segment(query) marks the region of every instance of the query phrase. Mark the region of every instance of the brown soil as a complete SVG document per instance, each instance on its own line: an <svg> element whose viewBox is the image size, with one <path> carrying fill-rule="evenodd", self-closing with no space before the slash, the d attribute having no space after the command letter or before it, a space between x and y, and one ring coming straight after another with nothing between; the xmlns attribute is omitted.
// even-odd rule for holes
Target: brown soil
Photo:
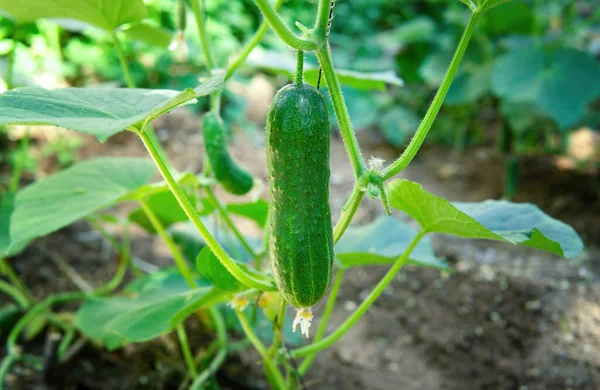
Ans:
<svg viewBox="0 0 600 390"><path fill-rule="evenodd" d="M464 241L446 237L433 237L437 254L448 258L458 271L450 276L428 269L408 268L391 284L369 313L340 341L318 357L304 382L310 389L599 389L600 385L600 184L597 176L561 170L548 160L523 161L523 181L515 200L534 202L551 215L572 224L583 236L588 248L581 258L568 262L540 251L485 242ZM150 343L135 345L111 354L89 345L67 364L54 367L47 378L19 364L9 375L10 389L176 389L186 372L175 339L168 335ZM115 268L115 256L86 223L78 223L39 241L11 261L38 298L54 292L77 289L57 268L51 257L61 255L94 286L109 280ZM501 197L503 159L488 149L477 149L458 157L449 151L437 148L425 150L401 176L419 182L430 191L453 200L472 201ZM154 122L176 169L200 171L203 151L198 117L182 108ZM342 322L386 271L385 266L349 270L330 324L330 330ZM265 388L256 353L249 351L230 357L216 379L223 388ZM335 220L354 183L341 138L332 137L331 202ZM144 156L144 150L133 134L123 133L102 144L89 137L79 155L83 160L99 155ZM232 153L258 177L266 181L263 132L237 137ZM160 266L170 263L167 252L158 241L138 231L133 232L134 255ZM397 154L377 134L367 131L358 134L365 156L375 155L391 162ZM365 223L384 213L379 201L364 201L353 223ZM196 319L189 321L194 346L205 346L211 338ZM42 353L44 336L24 345L27 352ZM323 304L315 309L318 318Z"/></svg>

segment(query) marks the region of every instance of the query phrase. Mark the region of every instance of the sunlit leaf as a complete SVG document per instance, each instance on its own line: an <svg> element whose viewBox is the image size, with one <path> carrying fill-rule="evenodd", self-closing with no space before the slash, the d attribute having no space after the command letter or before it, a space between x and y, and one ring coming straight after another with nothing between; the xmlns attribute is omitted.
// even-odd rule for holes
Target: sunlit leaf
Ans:
<svg viewBox="0 0 600 390"><path fill-rule="evenodd" d="M206 246L201 250L196 259L196 267L201 277L206 279L213 285L218 288L227 291L233 291L231 292L239 291L244 289L244 285L237 280L222 264L210 248ZM243 264L239 264L238 265L243 266Z"/></svg>
<svg viewBox="0 0 600 390"><path fill-rule="evenodd" d="M423 231L429 233L445 233L467 238L496 240L545 250L567 258L576 257L583 249L583 243L573 228L544 214L540 209L530 203L518 204L505 201L490 200L479 203L451 203L428 192L417 183L406 180L394 180L388 186L388 196L391 206L408 214L420 224Z"/></svg>
<svg viewBox="0 0 600 390"><path fill-rule="evenodd" d="M102 208L110 205L126 194L149 182L155 172L155 168L151 160L140 158L99 158L78 163L67 169L54 175L36 182L24 188L17 193L10 224L10 251L33 239L55 231Z"/></svg>
<svg viewBox="0 0 600 390"><path fill-rule="evenodd" d="M130 24L121 29L124 34L131 39L141 41L148 44L166 49L169 47L172 37L172 33L158 25L147 21L141 21L141 22Z"/></svg>
<svg viewBox="0 0 600 390"><path fill-rule="evenodd" d="M243 216L256 222L260 227L264 227L266 223L268 215L269 207L268 203L262 199L260 199L254 202L244 203L231 203L227 205L227 212Z"/></svg>
<svg viewBox="0 0 600 390"><path fill-rule="evenodd" d="M147 10L142 0L70 0L28 0L24 1L6 0L0 0L0 10L21 22L33 21L40 18L71 19L87 23L111 32L120 25L143 19L147 16Z"/></svg>
<svg viewBox="0 0 600 390"><path fill-rule="evenodd" d="M36 87L19 88L5 92L0 95L0 124L54 125L95 135L101 142L122 130L140 123L144 126L152 120L176 107L201 96L207 95L221 88L224 76L223 72L218 72L213 76L196 88L183 91L115 88L71 88L48 90Z"/></svg>
<svg viewBox="0 0 600 390"><path fill-rule="evenodd" d="M407 224L393 217L380 217L373 222L366 225L349 227L335 247L336 258L343 267L353 267L358 266L392 264L404 253L418 232ZM430 240L425 236L411 253L408 262L415 265L436 268L444 270L450 270L445 260L435 256Z"/></svg>

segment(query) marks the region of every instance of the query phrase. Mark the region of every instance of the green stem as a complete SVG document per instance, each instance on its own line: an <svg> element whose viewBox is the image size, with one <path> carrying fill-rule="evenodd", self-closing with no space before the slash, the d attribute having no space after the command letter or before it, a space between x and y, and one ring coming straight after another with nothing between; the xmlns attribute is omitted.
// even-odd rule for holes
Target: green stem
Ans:
<svg viewBox="0 0 600 390"><path fill-rule="evenodd" d="M186 261L175 243L166 231L164 227L154 212L145 201L139 201L142 209L153 227L169 249L172 255L176 265L180 273L190 288L195 288L197 287L190 270L187 265Z"/></svg>
<svg viewBox="0 0 600 390"><path fill-rule="evenodd" d="M328 322L336 302L338 294L345 271L345 269L339 268L337 273L322 317L321 322L314 338L313 343L321 340L326 330ZM299 374L303 375L307 372L317 353L313 353L306 356L299 368Z"/></svg>
<svg viewBox="0 0 600 390"><path fill-rule="evenodd" d="M136 87L130 72L129 67L125 58L121 43L115 32L112 35L116 53L125 79L126 85L130 88L134 88Z"/></svg>
<svg viewBox="0 0 600 390"><path fill-rule="evenodd" d="M17 354L12 353L14 354L8 354L4 359L0 365L0 390L4 389L5 382L5 378L9 371L11 366L16 362L18 358Z"/></svg>
<svg viewBox="0 0 600 390"><path fill-rule="evenodd" d="M362 199L363 199L365 193L359 189L358 183L356 184L348 202L344 207L342 214L334 229L333 233L334 239L334 245L340 240L350 223L353 217L358 209Z"/></svg>
<svg viewBox="0 0 600 390"><path fill-rule="evenodd" d="M113 238L111 241L114 247L120 251L120 261L114 276L107 284L94 290L94 295L105 295L115 290L122 282L127 270L128 266L131 262L131 250L129 236L129 232L126 223L123 229L123 243L119 244L117 240Z"/></svg>
<svg viewBox="0 0 600 390"><path fill-rule="evenodd" d="M331 0L319 0L318 10L317 12L317 16L314 29L317 33L323 40L327 39L327 29L329 22L329 16L331 5Z"/></svg>
<svg viewBox="0 0 600 390"><path fill-rule="evenodd" d="M297 59L296 74L295 79L294 81L297 86L301 86L303 82L303 76L304 56L304 52L300 49L297 53Z"/></svg>
<svg viewBox="0 0 600 390"><path fill-rule="evenodd" d="M177 333L181 348L189 373L192 378L196 378L198 375L195 364L189 344L186 332L182 322L176 328Z"/></svg>
<svg viewBox="0 0 600 390"><path fill-rule="evenodd" d="M21 308L27 308L30 304L29 300L19 289L4 281L0 279L0 291L5 293L11 297L18 303Z"/></svg>
<svg viewBox="0 0 600 390"><path fill-rule="evenodd" d="M275 291L276 287L272 284L257 279L249 275L236 264L228 255L212 235L201 220L199 215L175 180L157 151L144 132L138 134L161 174L166 181L171 191L186 214L201 236L226 269L238 280L242 283L250 287L265 291Z"/></svg>
<svg viewBox="0 0 600 390"><path fill-rule="evenodd" d="M273 29L285 43L295 49L307 51L314 50L321 45L321 41L304 39L298 37L292 33L281 18L273 8L269 5L267 0L255 0L256 4L265 18L272 27Z"/></svg>
<svg viewBox="0 0 600 390"><path fill-rule="evenodd" d="M227 211L220 203L214 193L212 189L208 185L205 188L207 195L209 199L213 205L219 212L228 226L237 238L247 252L256 260L258 256L257 255L254 250L249 244L245 238L240 232L235 225L229 216Z"/></svg>
<svg viewBox="0 0 600 390"><path fill-rule="evenodd" d="M280 371L275 365L269 355L267 350L254 332L252 328L244 314L240 311L236 309L236 313L243 329L247 337L261 356L266 369L270 372L276 383L278 388L282 390L287 388L285 381Z"/></svg>
<svg viewBox="0 0 600 390"><path fill-rule="evenodd" d="M259 44L269 27L269 23L265 20L260 25L258 29L253 36L244 47L241 54L227 67L225 77L225 81L229 79L237 69L245 60L253 49ZM279 9L283 4L285 0L277 0L273 6L275 11L279 10Z"/></svg>
<svg viewBox="0 0 600 390"><path fill-rule="evenodd" d="M28 126L19 146L19 154L12 174L11 181L9 188L9 192L16 192L19 186L20 180L25 163L27 156L27 150L29 146L29 128Z"/></svg>
<svg viewBox="0 0 600 390"><path fill-rule="evenodd" d="M400 270L408 261L410 254L418 244L420 240L426 233L420 232L412 241L409 246L400 258L398 258L391 268L361 304L347 320L331 334L325 338L309 345L292 351L292 356L296 358L310 355L320 351L332 345L344 335L367 311L393 279Z"/></svg>
<svg viewBox="0 0 600 390"><path fill-rule="evenodd" d="M225 361L227 354L227 348L221 348L212 360L208 367L199 374L190 386L189 390L198 390L202 389L206 381L216 373Z"/></svg>
<svg viewBox="0 0 600 390"><path fill-rule="evenodd" d="M335 113L340 129L345 146L355 173L355 177L357 180L362 176L366 169L365 162L361 154L360 150L343 96L339 81L335 72L330 53L329 45L327 44L316 50L316 54L323 71L323 75L325 79L333 105Z"/></svg>
<svg viewBox="0 0 600 390"><path fill-rule="evenodd" d="M211 51L210 39L207 33L206 28L205 7L204 0L191 0L192 8L196 22L197 27L200 40L201 46L205 59L206 66L209 71L213 69L215 65Z"/></svg>
<svg viewBox="0 0 600 390"><path fill-rule="evenodd" d="M24 284L10 265L6 259L0 259L0 272L7 276L12 285L18 288L22 293L26 297L30 303L35 302L35 298Z"/></svg>
<svg viewBox="0 0 600 390"><path fill-rule="evenodd" d="M405 168L413 159L422 145L437 116L453 80L456 74L476 25L481 15L476 11L472 15L464 32L444 78L423 120L409 144L398 160L382 171L382 178L386 180L397 174Z"/></svg>
<svg viewBox="0 0 600 390"><path fill-rule="evenodd" d="M272 357L277 353L282 337L281 337L285 319L287 304L286 300L280 295L280 301L281 299L279 310L277 314L276 320L273 325L274 325L274 330L273 328L274 333L273 342L269 350L269 355Z"/></svg>

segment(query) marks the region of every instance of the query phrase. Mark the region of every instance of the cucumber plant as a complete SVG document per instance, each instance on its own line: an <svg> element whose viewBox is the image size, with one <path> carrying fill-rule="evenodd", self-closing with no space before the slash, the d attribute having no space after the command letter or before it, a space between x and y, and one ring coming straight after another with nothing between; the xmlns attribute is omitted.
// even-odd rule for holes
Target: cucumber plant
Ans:
<svg viewBox="0 0 600 390"><path fill-rule="evenodd" d="M36 87L15 88L0 94L0 125L53 125L95 135L102 142L120 131L128 131L140 139L151 158L103 158L76 163L66 170L17 190L3 193L0 205L0 272L7 278L0 281L0 289L16 302L7 312L18 318L7 334L6 356L0 366L0 384L17 361L40 368L40 358L23 353L19 336L40 319L57 327L64 334L56 352L59 363L77 352L76 335L113 351L130 343L147 341L174 331L179 341L188 372L187 382L193 390L205 386L235 348L229 340L228 318L235 320L233 328L242 332L261 357L268 382L276 389L303 388L302 378L319 352L337 342L361 319L405 265L451 270L444 260L435 256L428 234L441 233L467 238L493 240L537 248L568 258L576 257L584 248L574 229L548 216L532 205L489 200L481 203L453 203L433 195L417 183L393 178L410 164L430 130L456 74L476 24L486 11L505 2L501 0L464 1L473 12L436 96L402 155L388 166L375 156L367 163L360 150L342 93L341 82L373 84L373 76L334 69L328 38L333 9L330 0L318 0L314 28L301 26L302 36L295 35L276 12L285 1L254 0L265 20L238 56L223 71L212 56L203 0L180 2L180 15L190 5L198 29L205 69L200 86L182 91L127 88L72 88L49 90ZM219 185L236 194L247 192L251 178L231 161L224 138L220 119L222 89L270 27L289 46L298 52L295 81L277 92L267 118L266 147L270 201L224 204L213 189ZM37 299L21 281L8 261L34 240L85 217L119 252L121 260L113 278L104 286ZM205 115L206 167L202 174L174 173L151 128L152 120L177 107L205 97L210 98L210 113ZM90 3L77 1L33 0L23 3L0 0L0 9L21 22L45 17L77 19L101 28L111 36L119 53L122 25L142 23L146 15L143 1ZM329 203L329 113L319 90L303 82L303 55L310 50L316 54L354 174L355 185L333 228ZM324 335L347 268L372 265L389 265L390 269L343 323L328 335ZM127 226L134 223L162 239L171 252L175 268L144 273L142 264L132 259ZM182 321L195 313L212 323L216 340L201 367L195 362ZM349 226L366 193L371 199L380 198L386 212L404 212L418 223L418 230L393 217L383 217L368 225ZM247 217L263 229L262 244L242 235L229 214ZM287 331L299 325L308 340L313 308L324 312L312 341L291 349L287 346L303 343ZM126 201L138 207L123 219L109 215L106 208ZM52 307L68 302L82 302L73 316L54 316ZM117 292L128 268L132 267L138 278ZM107 225L120 225L122 234L120 240L108 233ZM214 218L224 221L225 231L216 234ZM288 315L288 303L299 309L293 322ZM156 168L165 181L150 183ZM129 74L126 58L120 54L124 75ZM324 307L318 303L330 289ZM126 76L128 87L134 87L132 78ZM262 264L269 257L271 268Z"/></svg>

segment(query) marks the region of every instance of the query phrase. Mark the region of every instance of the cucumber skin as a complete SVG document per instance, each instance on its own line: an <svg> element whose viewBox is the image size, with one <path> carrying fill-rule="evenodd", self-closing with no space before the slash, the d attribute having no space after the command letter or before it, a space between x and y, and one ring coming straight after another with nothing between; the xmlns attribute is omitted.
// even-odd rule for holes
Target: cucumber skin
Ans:
<svg viewBox="0 0 600 390"><path fill-rule="evenodd" d="M267 119L266 136L266 145L269 189L271 201L270 218L271 235L269 245L269 256L277 286L286 300L297 308L311 307L321 299L328 289L332 275L333 257L333 236L329 197L329 181L330 129L328 112L324 97L311 85L287 85L280 90L273 99Z"/></svg>
<svg viewBox="0 0 600 390"><path fill-rule="evenodd" d="M230 193L237 195L243 195L249 192L253 185L253 178L249 172L237 164L229 154L227 142L225 137L224 126L222 119L213 113L208 113L204 115L202 128L204 139L206 152L212 169L217 180Z"/></svg>

